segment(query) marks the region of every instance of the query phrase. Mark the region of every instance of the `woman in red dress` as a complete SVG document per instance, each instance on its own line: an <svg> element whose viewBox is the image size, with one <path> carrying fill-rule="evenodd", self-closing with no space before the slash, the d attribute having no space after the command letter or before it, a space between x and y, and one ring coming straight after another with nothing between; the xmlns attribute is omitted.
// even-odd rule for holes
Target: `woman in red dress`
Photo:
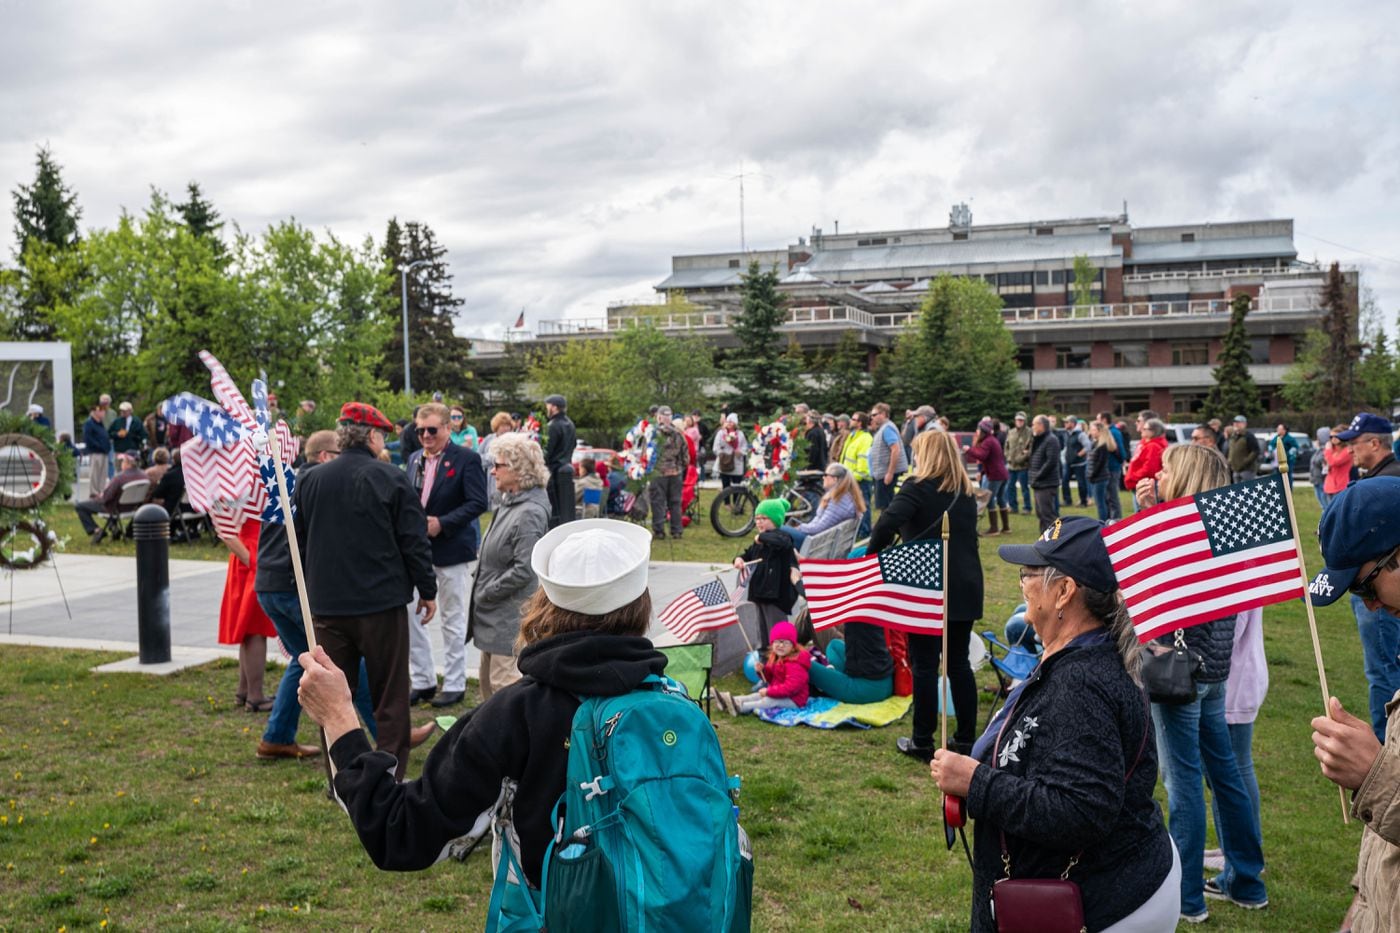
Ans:
<svg viewBox="0 0 1400 933"><path fill-rule="evenodd" d="M273 701L264 694L264 677L268 637L276 637L276 630L259 605L254 589L255 565L261 522L246 518L236 538L220 536L231 553L228 564L225 588L220 611L218 640L220 644L239 645L239 676L236 705L254 712L265 712L271 709Z"/></svg>

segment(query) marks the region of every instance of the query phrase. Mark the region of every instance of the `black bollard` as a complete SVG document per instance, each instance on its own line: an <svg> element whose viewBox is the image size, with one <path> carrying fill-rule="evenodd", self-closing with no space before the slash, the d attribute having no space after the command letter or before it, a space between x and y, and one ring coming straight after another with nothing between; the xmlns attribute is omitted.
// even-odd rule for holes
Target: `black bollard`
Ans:
<svg viewBox="0 0 1400 933"><path fill-rule="evenodd" d="M169 592L169 517L163 506L150 502L137 511L132 522L132 536L136 543L139 657L140 664L165 663L171 661L171 638Z"/></svg>

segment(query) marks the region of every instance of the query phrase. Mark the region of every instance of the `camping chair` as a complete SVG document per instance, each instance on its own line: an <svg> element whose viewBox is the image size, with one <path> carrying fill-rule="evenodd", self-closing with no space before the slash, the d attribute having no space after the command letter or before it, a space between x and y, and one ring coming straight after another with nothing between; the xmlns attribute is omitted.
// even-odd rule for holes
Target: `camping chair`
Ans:
<svg viewBox="0 0 1400 933"><path fill-rule="evenodd" d="M713 667L714 647L713 643L699 643L656 648L667 658L667 665L664 672L666 676L682 684L695 702L710 715L711 687L711 672Z"/></svg>
<svg viewBox="0 0 1400 933"><path fill-rule="evenodd" d="M102 537L110 535L114 541L130 534L130 523L136 512L145 502L147 492L151 485L150 480L142 479L126 483L123 487L114 512L106 513L106 520L101 532Z"/></svg>
<svg viewBox="0 0 1400 933"><path fill-rule="evenodd" d="M207 514L198 512L189 501L188 492L183 491L176 512L171 518L172 537L178 541L191 542L200 536L202 531L208 531L212 539L216 536L212 524Z"/></svg>
<svg viewBox="0 0 1400 933"><path fill-rule="evenodd" d="M999 702L994 702L988 714L988 726L994 717L1015 682L1023 680L1030 675L1040 660L1039 652L1005 643L993 631L989 630L979 634L987 646L987 659L996 673L999 683L998 698Z"/></svg>
<svg viewBox="0 0 1400 933"><path fill-rule="evenodd" d="M587 488L582 489L582 518L600 517L603 498L603 488Z"/></svg>

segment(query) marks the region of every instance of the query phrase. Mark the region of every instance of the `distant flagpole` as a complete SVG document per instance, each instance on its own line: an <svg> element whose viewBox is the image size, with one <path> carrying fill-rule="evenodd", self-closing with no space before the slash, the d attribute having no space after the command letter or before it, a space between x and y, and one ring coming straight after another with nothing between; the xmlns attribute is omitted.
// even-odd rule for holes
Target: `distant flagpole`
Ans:
<svg viewBox="0 0 1400 933"><path fill-rule="evenodd" d="M1306 608L1325 714L1331 719L1330 694L1327 682L1312 598L1309 575L1306 570L1304 552L1299 532L1291 489L1292 479L1282 437L1277 437L1276 442L1276 462L1283 477L1286 503L1294 534L1294 540L1304 592L1304 600ZM1350 824L1345 791L1339 784L1338 790L1344 824Z"/></svg>

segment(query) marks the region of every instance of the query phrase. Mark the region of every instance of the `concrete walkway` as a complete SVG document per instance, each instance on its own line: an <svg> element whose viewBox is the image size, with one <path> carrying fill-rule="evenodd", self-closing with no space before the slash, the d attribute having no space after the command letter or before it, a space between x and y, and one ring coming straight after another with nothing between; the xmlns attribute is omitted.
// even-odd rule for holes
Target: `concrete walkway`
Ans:
<svg viewBox="0 0 1400 933"><path fill-rule="evenodd" d="M23 644L136 653L138 636L134 556L58 555L57 560L0 578L0 644ZM236 657L236 649L217 643L219 611L227 566L219 561L170 560L170 600L172 661L171 665L139 665L135 661L119 662L117 669L163 673L222 657ZM682 592L703 582L724 565L658 562L650 565L650 587L655 613ZM429 624L438 671L442 670L440 625L435 621ZM676 640L653 619L651 636L658 645L676 644ZM468 645L468 671L473 680L480 662L478 653ZM734 574L730 570L722 579L732 587ZM280 660L280 652L272 647L268 656Z"/></svg>

